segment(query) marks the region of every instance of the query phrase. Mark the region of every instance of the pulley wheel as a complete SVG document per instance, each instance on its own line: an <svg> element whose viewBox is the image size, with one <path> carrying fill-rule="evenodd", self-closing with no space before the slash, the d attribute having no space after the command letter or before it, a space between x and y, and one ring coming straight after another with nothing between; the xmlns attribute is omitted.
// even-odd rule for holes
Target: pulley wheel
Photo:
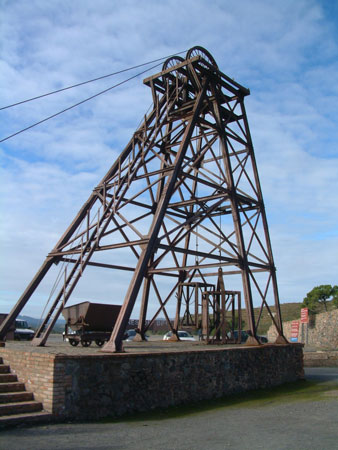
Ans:
<svg viewBox="0 0 338 450"><path fill-rule="evenodd" d="M184 62L184 58L183 58L179 56L174 56L169 58L164 62L164 63L162 67L162 71L164 71L182 62Z"/></svg>
<svg viewBox="0 0 338 450"><path fill-rule="evenodd" d="M211 54L205 49L204 48L199 46L196 46L187 51L187 59L190 59L196 56L200 56L206 61L213 66L217 68L218 68L218 66L215 60Z"/></svg>

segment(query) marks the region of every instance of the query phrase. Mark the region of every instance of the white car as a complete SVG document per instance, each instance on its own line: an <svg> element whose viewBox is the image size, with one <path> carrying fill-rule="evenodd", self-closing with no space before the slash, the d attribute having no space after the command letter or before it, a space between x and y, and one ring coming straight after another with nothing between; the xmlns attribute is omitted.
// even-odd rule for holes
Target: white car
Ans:
<svg viewBox="0 0 338 450"><path fill-rule="evenodd" d="M17 319L16 318L15 323L14 340L32 340L34 336L35 332L35 331L30 328L26 320Z"/></svg>
<svg viewBox="0 0 338 450"><path fill-rule="evenodd" d="M178 331L178 336L180 340L185 341L196 341L196 338L186 331ZM168 331L163 337L163 340L169 340L172 336L173 335L172 331Z"/></svg>

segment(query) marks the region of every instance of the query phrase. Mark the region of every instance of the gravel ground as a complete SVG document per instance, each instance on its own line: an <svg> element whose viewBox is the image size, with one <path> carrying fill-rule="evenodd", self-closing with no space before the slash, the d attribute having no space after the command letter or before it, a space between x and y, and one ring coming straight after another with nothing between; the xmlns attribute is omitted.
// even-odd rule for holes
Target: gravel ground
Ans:
<svg viewBox="0 0 338 450"><path fill-rule="evenodd" d="M211 346L199 341L192 342L186 341L175 342L163 341L161 336L155 335L150 337L148 342L125 342L123 343L126 353L171 352L186 350L190 351L201 350L208 350L212 351L215 349L241 347L237 345L223 345ZM90 347L82 347L80 343L77 347L73 347L67 342L63 342L62 335L56 334L51 334L44 347L36 347L31 345L31 342L23 341L6 341L6 348L11 349L19 349L24 351L28 351L40 353L78 355L93 355L106 354L93 342Z"/></svg>
<svg viewBox="0 0 338 450"><path fill-rule="evenodd" d="M284 393L270 400L263 397L259 400L245 402L245 397L242 403L224 406L211 406L199 412L192 411L183 415L174 417L153 413L151 418L144 418L141 414L132 420L123 419L109 423L95 423L57 424L26 428L18 428L0 432L0 449L10 448L30 450L60 449L67 450L83 449L160 450L172 450L269 449L295 449L338 450L338 368L307 368L306 375L314 386L319 386L322 390L320 398L313 401L312 397L299 399Z"/></svg>
<svg viewBox="0 0 338 450"><path fill-rule="evenodd" d="M132 342L123 341L124 349L126 353L151 353L168 352L191 351L199 351L204 350L209 351L213 351L221 349L238 348L248 348L243 345L234 344L220 345L207 345L201 341L181 341L177 342L173 341L163 341L163 336L159 335L151 335L148 342ZM64 342L61 334L51 334L48 339L45 346L41 347L32 346L30 341L6 341L6 348L13 349L19 349L27 352L75 355L100 355L107 354L93 342L90 347L82 347L80 343L77 347L72 347L68 342ZM113 355L113 353L108 354Z"/></svg>

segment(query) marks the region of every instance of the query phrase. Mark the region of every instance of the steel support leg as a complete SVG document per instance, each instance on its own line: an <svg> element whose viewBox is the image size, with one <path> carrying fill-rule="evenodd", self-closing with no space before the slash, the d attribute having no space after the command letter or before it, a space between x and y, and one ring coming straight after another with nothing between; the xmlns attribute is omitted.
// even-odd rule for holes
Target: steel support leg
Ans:
<svg viewBox="0 0 338 450"><path fill-rule="evenodd" d="M102 351L107 352L119 352L123 351L122 341L125 329L131 314L143 280L147 270L149 261L155 250L159 231L170 199L174 191L178 175L181 169L182 163L187 149L197 120L200 112L204 97L208 80L204 80L204 86L196 99L193 115L187 125L178 151L174 163L174 167L164 188L154 216L153 222L150 229L148 245L144 248L141 254L136 267L123 304L109 342L103 347Z"/></svg>

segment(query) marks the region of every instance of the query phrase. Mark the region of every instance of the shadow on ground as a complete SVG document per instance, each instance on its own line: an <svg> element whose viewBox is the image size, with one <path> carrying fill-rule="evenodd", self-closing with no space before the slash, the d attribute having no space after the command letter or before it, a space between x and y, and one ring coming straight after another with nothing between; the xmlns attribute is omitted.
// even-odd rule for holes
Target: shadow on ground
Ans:
<svg viewBox="0 0 338 450"><path fill-rule="evenodd" d="M219 409L235 407L252 408L268 406L276 406L280 404L299 402L328 400L330 399L338 399L338 381L336 375L328 375L326 380L322 378L318 379L315 374L308 376L308 379L286 384L268 389L257 390L250 392L236 394L223 398L201 401L187 405L176 406L164 409L155 409L149 412L137 413L118 419L108 418L103 419L100 423L135 422L142 421L163 420L172 418L176 418L203 413Z"/></svg>

